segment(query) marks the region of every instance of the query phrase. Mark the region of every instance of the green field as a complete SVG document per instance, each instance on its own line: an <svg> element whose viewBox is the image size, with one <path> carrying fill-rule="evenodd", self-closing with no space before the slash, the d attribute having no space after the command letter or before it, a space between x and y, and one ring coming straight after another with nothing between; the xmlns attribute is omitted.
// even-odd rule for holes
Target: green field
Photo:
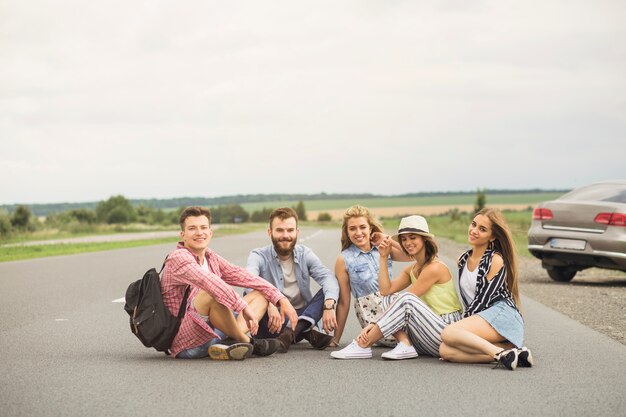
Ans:
<svg viewBox="0 0 626 417"><path fill-rule="evenodd" d="M388 207L428 206L463 205L473 205L476 199L476 195L452 195L450 196L416 197L396 197L363 199L358 201L350 199L308 200L304 200L306 210L317 211L340 209L345 209L355 204L360 204L369 208ZM554 199L562 195L562 193L547 193L513 194L501 194L487 195L487 205L494 204L522 204L533 205L540 202ZM251 203L245 203L241 205L246 211L251 212L265 208L273 208L285 206L295 206L299 201L271 201L273 202Z"/></svg>

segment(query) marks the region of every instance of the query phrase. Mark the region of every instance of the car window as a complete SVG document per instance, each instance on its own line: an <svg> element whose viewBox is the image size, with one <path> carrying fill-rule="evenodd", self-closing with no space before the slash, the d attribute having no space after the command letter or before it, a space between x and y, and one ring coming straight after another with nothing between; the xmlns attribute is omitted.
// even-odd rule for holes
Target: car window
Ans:
<svg viewBox="0 0 626 417"><path fill-rule="evenodd" d="M626 203L626 186L619 184L597 184L579 188L568 193L561 197L560 200L589 201L602 201L611 202Z"/></svg>

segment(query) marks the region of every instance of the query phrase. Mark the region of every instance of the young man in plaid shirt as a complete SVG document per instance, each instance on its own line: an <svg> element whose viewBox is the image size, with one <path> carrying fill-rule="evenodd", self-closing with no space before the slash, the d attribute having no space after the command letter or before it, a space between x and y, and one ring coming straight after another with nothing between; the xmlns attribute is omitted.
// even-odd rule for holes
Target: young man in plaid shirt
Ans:
<svg viewBox="0 0 626 417"><path fill-rule="evenodd" d="M174 251L168 256L163 272L161 283L164 303L175 316L183 299L187 286L191 287L186 313L171 347L172 357L183 358L200 358L209 356L214 359L243 359L251 353L260 356L266 356L275 352L281 345L277 339L254 339L258 329L258 320L264 315L269 303L280 307L280 320L289 319L291 323L297 323L297 313L287 298L268 282L238 266L232 264L208 248L212 235L210 225L211 213L202 207L187 207L180 216L181 240ZM232 289L231 285L254 289L244 299ZM242 326L238 324L233 312L239 313ZM226 335L232 343L223 343ZM243 328L247 328L251 336L247 335Z"/></svg>

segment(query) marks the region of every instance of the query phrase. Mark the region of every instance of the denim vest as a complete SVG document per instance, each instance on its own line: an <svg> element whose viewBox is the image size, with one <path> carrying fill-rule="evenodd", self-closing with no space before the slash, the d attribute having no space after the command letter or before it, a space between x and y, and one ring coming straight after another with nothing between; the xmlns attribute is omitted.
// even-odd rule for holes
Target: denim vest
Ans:
<svg viewBox="0 0 626 417"><path fill-rule="evenodd" d="M377 247L373 247L369 252L363 252L353 244L341 253L349 276L351 291L352 295L357 298L377 292L379 290L378 279L378 275L380 268L380 255ZM388 262L388 266L390 277L392 273L392 261L389 256Z"/></svg>

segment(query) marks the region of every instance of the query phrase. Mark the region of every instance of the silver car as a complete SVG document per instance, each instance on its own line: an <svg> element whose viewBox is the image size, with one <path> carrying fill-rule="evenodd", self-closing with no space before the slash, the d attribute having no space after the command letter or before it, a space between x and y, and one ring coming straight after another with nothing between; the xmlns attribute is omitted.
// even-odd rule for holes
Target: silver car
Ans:
<svg viewBox="0 0 626 417"><path fill-rule="evenodd" d="M528 233L528 249L532 255L542 260L542 265L553 280L563 282L570 281L578 271L592 267L626 271L626 179L592 184L574 190L553 201L541 203L534 211L532 223Z"/></svg>

